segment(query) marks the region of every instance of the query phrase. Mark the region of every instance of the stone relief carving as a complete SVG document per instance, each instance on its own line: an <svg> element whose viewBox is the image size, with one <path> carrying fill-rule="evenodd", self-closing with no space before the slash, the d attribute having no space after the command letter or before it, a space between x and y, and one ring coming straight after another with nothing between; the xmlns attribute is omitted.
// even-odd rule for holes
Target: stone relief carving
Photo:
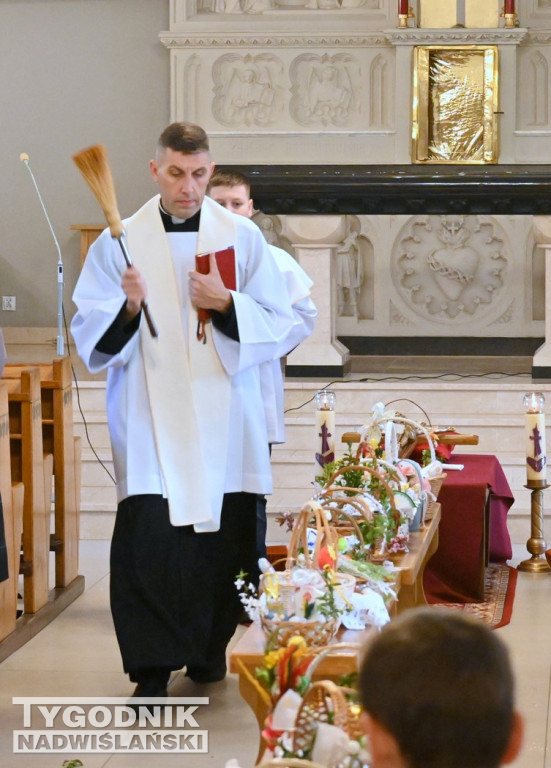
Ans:
<svg viewBox="0 0 551 768"><path fill-rule="evenodd" d="M338 315L351 315L359 319L359 299L364 278L363 263L360 242L359 232L350 229L344 240L336 249L337 283Z"/></svg>
<svg viewBox="0 0 551 768"><path fill-rule="evenodd" d="M396 308L391 299L389 302L390 318L390 322L391 326L397 325L410 326L413 324Z"/></svg>
<svg viewBox="0 0 551 768"><path fill-rule="evenodd" d="M549 96L548 98L549 76L549 68L547 60L540 51L535 51L530 58L531 78L531 89L533 101L533 113L531 122L527 125L543 126L547 124L548 120Z"/></svg>
<svg viewBox="0 0 551 768"><path fill-rule="evenodd" d="M201 69L201 59L197 54L193 54L185 64L183 76L183 87L181 95L183 102L184 113L192 120L196 119L198 113L199 103L199 77Z"/></svg>
<svg viewBox="0 0 551 768"><path fill-rule="evenodd" d="M311 10L331 10L364 8L376 10L382 8L382 0L197 0L197 14L223 13L228 14L260 14L268 10L281 10L301 8Z"/></svg>
<svg viewBox="0 0 551 768"><path fill-rule="evenodd" d="M294 60L290 68L291 87L292 97L290 105L291 116L301 125L345 126L351 114L357 110L357 95L360 77L360 68L354 57L348 54L325 55L305 54Z"/></svg>
<svg viewBox="0 0 551 768"><path fill-rule="evenodd" d="M391 76L392 75L391 68L387 56L379 54L373 60L370 67L369 78L369 124L371 128L378 128L389 127L392 123L391 116L393 113L393 92Z"/></svg>
<svg viewBox="0 0 551 768"><path fill-rule="evenodd" d="M293 248L290 240L282 235L282 224L279 216L275 215L267 215L257 210L253 215L253 220L261 230L265 238L268 243L284 250L293 255Z"/></svg>
<svg viewBox="0 0 551 768"><path fill-rule="evenodd" d="M512 323L514 318L514 313L515 301L512 301L511 303L504 313L500 316L492 323L489 325L506 325Z"/></svg>
<svg viewBox="0 0 551 768"><path fill-rule="evenodd" d="M241 13L242 9L240 0L198 0L198 13Z"/></svg>
<svg viewBox="0 0 551 768"><path fill-rule="evenodd" d="M412 221L399 241L393 259L393 278L394 286L400 296L415 313L434 322L459 321L464 317L471 319L494 303L504 284L506 271L509 263L503 236L497 224L487 217L467 217L452 215L418 217ZM501 314L504 309L496 306L495 311Z"/></svg>
<svg viewBox="0 0 551 768"><path fill-rule="evenodd" d="M346 216L344 220L346 228L343 240L336 246L335 261L335 279L337 291L337 315L341 317L352 317L357 320L373 318L374 308L374 267L373 244L363 230L364 225L369 226L366 217Z"/></svg>
<svg viewBox="0 0 551 768"><path fill-rule="evenodd" d="M213 67L213 75L215 95L212 110L217 120L224 125L245 127L270 125L274 122L281 107L281 80L283 69L281 61L271 54L261 54L257 56L232 54L228 54L218 58Z"/></svg>

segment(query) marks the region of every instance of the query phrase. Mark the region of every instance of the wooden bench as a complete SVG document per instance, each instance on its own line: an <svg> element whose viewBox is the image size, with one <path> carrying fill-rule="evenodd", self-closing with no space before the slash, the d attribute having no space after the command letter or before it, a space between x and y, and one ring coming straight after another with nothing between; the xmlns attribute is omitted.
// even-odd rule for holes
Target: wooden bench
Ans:
<svg viewBox="0 0 551 768"><path fill-rule="evenodd" d="M391 616L416 606L427 605L423 587L423 574L426 564L438 547L438 529L441 511L439 503L432 507L432 517L421 530L410 534L409 552L398 556L395 565L399 568L398 589L398 600L393 605ZM254 677L254 669L262 665L267 634L258 626L252 623L239 639L230 654L230 672L238 673L240 694L254 712L261 732L266 716L270 710L270 706ZM340 676L357 671L357 654L351 653L349 649L338 650L320 664L313 679L328 679L337 680ZM371 630L357 631L340 629L334 643L363 643ZM259 758L263 754L265 744L260 738Z"/></svg>
<svg viewBox="0 0 551 768"><path fill-rule="evenodd" d="M8 578L0 583L0 641L14 631L16 627L19 566L23 520L23 499L24 487L22 483L12 483L11 474L8 393L6 385L0 381L0 497L2 501L8 564Z"/></svg>
<svg viewBox="0 0 551 768"><path fill-rule="evenodd" d="M52 454L53 460L55 525L50 544L51 550L55 552L55 587L66 587L78 576L80 492L80 474L81 470L80 455L80 438L74 436L71 363L68 356L55 358L51 364L39 364L41 397L43 446L45 454ZM27 366L8 363L4 371L4 378L19 378Z"/></svg>
<svg viewBox="0 0 551 768"><path fill-rule="evenodd" d="M80 441L75 441L72 434L72 395L68 361L61 358L50 366L9 366L0 382L4 403L0 400L0 473L2 493L13 500L11 512L5 513L5 520L12 533L6 533L13 540L9 581L0 585L6 598L6 609L0 609L0 662L19 648L51 621L84 590L84 578L78 575L78 506L76 502L80 495ZM53 549L56 557L56 587L49 590L50 553ZM58 501L53 536L50 531L53 487ZM16 618L17 589L23 592L23 615ZM1 416L7 395L8 428L6 436L6 419ZM58 477L53 480L55 450ZM8 478L11 473L11 496L8 490ZM18 581L19 574L23 574L23 588ZM22 534L18 522L22 517Z"/></svg>
<svg viewBox="0 0 551 768"><path fill-rule="evenodd" d="M41 407L40 376L38 368L30 367L22 371L19 378L3 379L8 389L10 436L10 457L12 481L22 482L24 487L23 529L21 570L24 576L24 610L28 613L35 613L48 602L48 594L50 537L50 504L46 502L48 480L51 489L51 478L49 467L53 467L53 458L45 461L43 449Z"/></svg>

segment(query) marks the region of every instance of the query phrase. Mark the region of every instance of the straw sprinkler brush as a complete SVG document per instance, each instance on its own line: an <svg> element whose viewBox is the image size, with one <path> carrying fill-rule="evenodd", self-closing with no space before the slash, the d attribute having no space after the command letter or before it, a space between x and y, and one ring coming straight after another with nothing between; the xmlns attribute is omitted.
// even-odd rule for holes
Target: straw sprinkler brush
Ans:
<svg viewBox="0 0 551 768"><path fill-rule="evenodd" d="M98 201L106 219L112 237L118 240L125 260L128 267L132 267L132 261L124 241L124 229L117 205L113 179L109 165L104 145L94 145L77 153L72 158ZM141 305L152 338L158 338L158 331L150 313L147 302L143 298Z"/></svg>

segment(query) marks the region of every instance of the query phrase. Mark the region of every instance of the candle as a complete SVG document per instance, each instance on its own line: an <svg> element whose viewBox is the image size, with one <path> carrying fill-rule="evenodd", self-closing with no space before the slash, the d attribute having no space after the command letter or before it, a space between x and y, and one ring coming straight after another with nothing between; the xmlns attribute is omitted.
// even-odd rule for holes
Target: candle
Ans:
<svg viewBox="0 0 551 768"><path fill-rule="evenodd" d="M504 14L514 14L515 12L515 0L505 0L504 9Z"/></svg>
<svg viewBox="0 0 551 768"><path fill-rule="evenodd" d="M526 450L526 467L528 483L536 481L545 483L547 479L545 430L545 419L544 410L545 398L541 392L525 393L523 402L526 411L525 420Z"/></svg>
<svg viewBox="0 0 551 768"><path fill-rule="evenodd" d="M408 15L408 4L409 0L399 0L399 15Z"/></svg>
<svg viewBox="0 0 551 768"><path fill-rule="evenodd" d="M321 390L316 393L315 400L316 405L315 418L316 452L315 450L316 468L316 475L324 469L325 465L335 460L335 409L336 399L334 391L330 390Z"/></svg>

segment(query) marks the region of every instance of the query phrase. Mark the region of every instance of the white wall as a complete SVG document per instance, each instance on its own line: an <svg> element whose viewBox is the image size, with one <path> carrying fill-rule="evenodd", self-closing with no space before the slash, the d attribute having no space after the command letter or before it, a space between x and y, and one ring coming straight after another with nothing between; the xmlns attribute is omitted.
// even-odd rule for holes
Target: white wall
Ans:
<svg viewBox="0 0 551 768"><path fill-rule="evenodd" d="M147 166L160 131L170 122L169 53L157 37L168 26L169 0L0 0L0 158L3 172L0 178L0 295L16 295L16 312L0 311L0 326L57 326L57 253L30 176L18 156L26 151L60 244L65 265L65 313L71 318L73 311L71 296L79 267L79 233L70 229L72 224L103 223L103 214L71 158L74 153L92 144L104 143L109 155L122 217L131 213L155 191Z"/></svg>

